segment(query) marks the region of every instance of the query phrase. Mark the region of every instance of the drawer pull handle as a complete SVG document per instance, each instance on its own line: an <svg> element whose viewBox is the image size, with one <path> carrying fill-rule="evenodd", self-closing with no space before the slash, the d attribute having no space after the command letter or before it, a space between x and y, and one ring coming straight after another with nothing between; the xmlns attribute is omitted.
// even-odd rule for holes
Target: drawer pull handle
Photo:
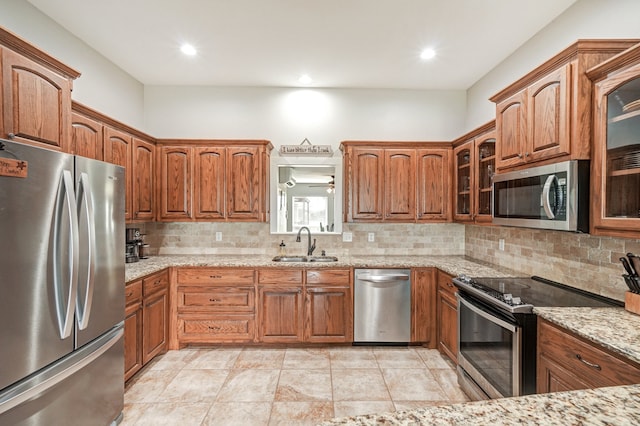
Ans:
<svg viewBox="0 0 640 426"><path fill-rule="evenodd" d="M447 282L447 286L450 288L454 288L455 287L451 282Z"/></svg>
<svg viewBox="0 0 640 426"><path fill-rule="evenodd" d="M576 358L581 362L592 368L593 368L599 371L602 369L600 365L598 364L592 363L582 358L583 357L579 354L576 354Z"/></svg>
<svg viewBox="0 0 640 426"><path fill-rule="evenodd" d="M222 300L218 299L210 298L209 301L212 302L219 302Z"/></svg>
<svg viewBox="0 0 640 426"><path fill-rule="evenodd" d="M221 328L219 327L215 327L209 326L208 329L214 331L220 331Z"/></svg>
<svg viewBox="0 0 640 426"><path fill-rule="evenodd" d="M220 275L210 275L210 278L215 279L220 279L223 277Z"/></svg>
<svg viewBox="0 0 640 426"><path fill-rule="evenodd" d="M128 298L132 296L133 294L133 292L130 292L126 294L125 297Z"/></svg>

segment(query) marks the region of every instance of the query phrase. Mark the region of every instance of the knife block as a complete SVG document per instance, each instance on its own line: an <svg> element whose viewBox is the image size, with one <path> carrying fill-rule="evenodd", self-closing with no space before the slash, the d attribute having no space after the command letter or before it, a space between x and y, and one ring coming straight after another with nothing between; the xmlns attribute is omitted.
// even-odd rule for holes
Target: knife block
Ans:
<svg viewBox="0 0 640 426"><path fill-rule="evenodd" d="M625 292L625 309L630 312L640 315L640 294L629 292Z"/></svg>

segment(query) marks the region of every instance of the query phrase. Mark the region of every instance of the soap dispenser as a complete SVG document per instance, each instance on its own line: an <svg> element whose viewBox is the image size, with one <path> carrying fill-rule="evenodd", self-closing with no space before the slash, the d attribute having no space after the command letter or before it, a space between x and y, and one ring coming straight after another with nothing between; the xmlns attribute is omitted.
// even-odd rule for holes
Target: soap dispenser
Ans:
<svg viewBox="0 0 640 426"><path fill-rule="evenodd" d="M282 256L286 256L286 246L283 240L282 240L279 246L279 255Z"/></svg>

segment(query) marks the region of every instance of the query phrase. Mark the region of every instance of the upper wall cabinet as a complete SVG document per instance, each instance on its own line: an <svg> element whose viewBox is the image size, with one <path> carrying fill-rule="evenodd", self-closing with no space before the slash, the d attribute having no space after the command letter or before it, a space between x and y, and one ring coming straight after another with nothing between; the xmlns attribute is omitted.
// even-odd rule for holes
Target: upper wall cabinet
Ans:
<svg viewBox="0 0 640 426"><path fill-rule="evenodd" d="M2 93L0 105L0 137L67 152L71 142L71 99L72 81L81 74L70 68L11 33L0 27L0 61L1 65L0 86Z"/></svg>
<svg viewBox="0 0 640 426"><path fill-rule="evenodd" d="M519 80L492 97L491 101L496 102L496 166L498 171L527 167L534 162L538 165L572 159L589 159L591 144L591 100L592 94L591 83L585 74L586 70L632 46L637 40L579 40Z"/></svg>
<svg viewBox="0 0 640 426"><path fill-rule="evenodd" d="M454 146L453 152L454 160L454 220L458 222L475 223L490 223L492 219L491 209L492 181L495 170L495 147L496 143L495 130L495 122L492 121L470 132L453 142Z"/></svg>
<svg viewBox="0 0 640 426"><path fill-rule="evenodd" d="M640 44L590 70L587 75L595 81L594 106L594 141L592 166L591 213L591 233L596 234L636 238L640 238Z"/></svg>
<svg viewBox="0 0 640 426"><path fill-rule="evenodd" d="M157 157L157 187L159 207L159 220L170 221L267 221L269 217L269 163L271 144L267 141L190 141L164 140L159 142Z"/></svg>
<svg viewBox="0 0 640 426"><path fill-rule="evenodd" d="M341 146L344 156L344 177L345 181L344 202L344 217L346 222L383 222L450 221L450 144L438 143L366 142L343 142Z"/></svg>

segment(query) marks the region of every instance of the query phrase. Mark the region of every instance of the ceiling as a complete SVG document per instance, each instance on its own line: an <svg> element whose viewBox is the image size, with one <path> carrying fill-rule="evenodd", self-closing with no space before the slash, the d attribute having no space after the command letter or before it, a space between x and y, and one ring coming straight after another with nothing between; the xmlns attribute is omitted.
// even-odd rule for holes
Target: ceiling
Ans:
<svg viewBox="0 0 640 426"><path fill-rule="evenodd" d="M421 89L466 90L577 0L179 0L27 0L33 5L136 79L146 85L188 85L284 87L301 86L297 78L307 73L313 80L312 87ZM199 50L195 57L184 56L178 49L183 42L189 42ZM437 56L429 62L420 60L420 52L427 47L436 48Z"/></svg>

